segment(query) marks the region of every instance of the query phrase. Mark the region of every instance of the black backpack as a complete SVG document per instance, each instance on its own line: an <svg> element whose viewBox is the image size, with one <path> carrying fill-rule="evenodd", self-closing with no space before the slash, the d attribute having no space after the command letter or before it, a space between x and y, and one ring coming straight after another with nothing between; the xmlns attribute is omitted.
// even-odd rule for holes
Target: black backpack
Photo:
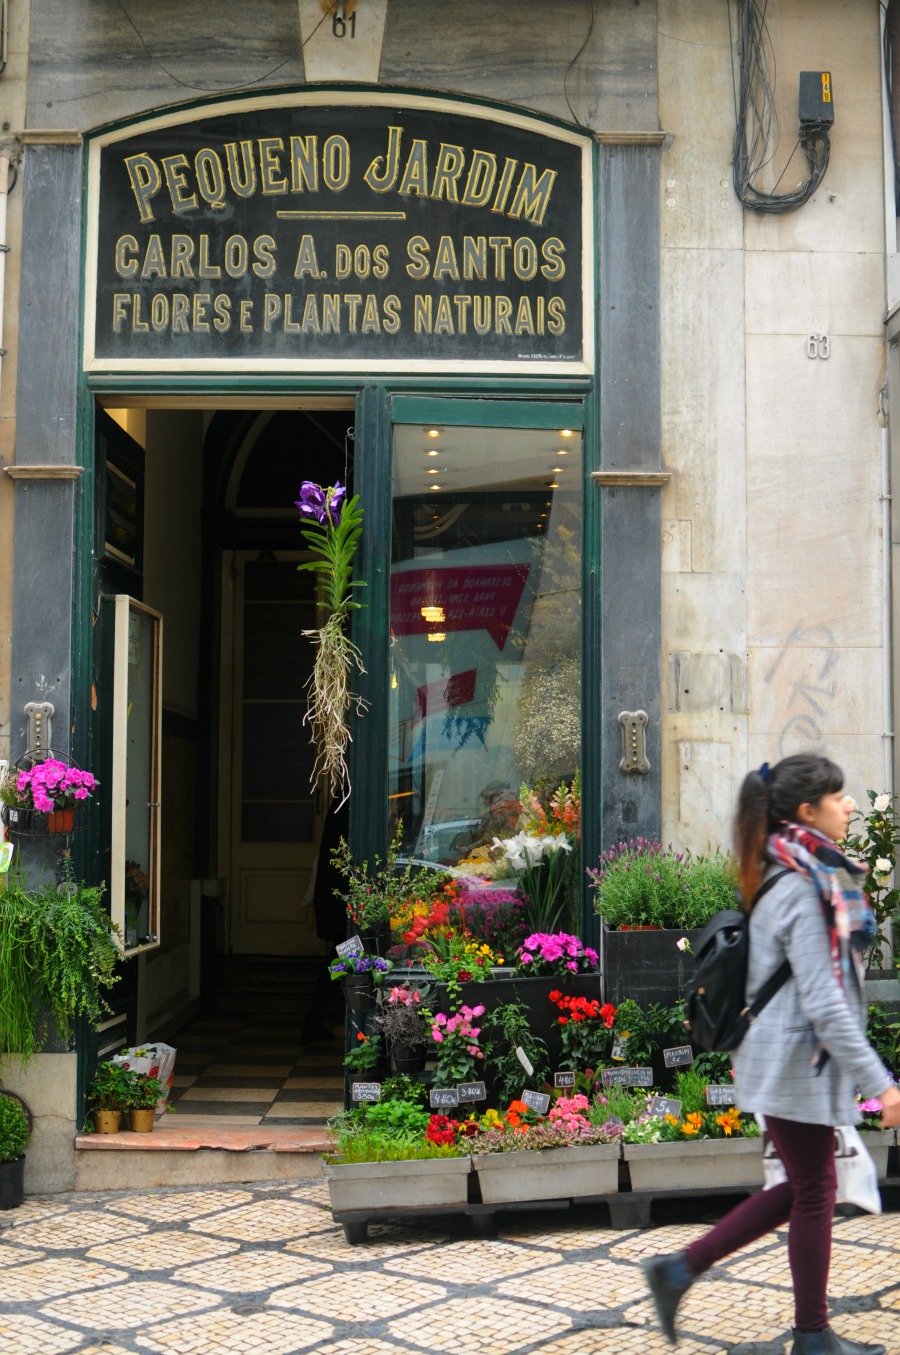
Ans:
<svg viewBox="0 0 900 1355"><path fill-rule="evenodd" d="M709 922L696 943L693 977L683 996L686 1028L690 1031L691 1043L708 1052L730 1053L737 1049L754 1020L791 975L790 963L786 960L762 987L751 1005L746 1006L745 993L749 954L749 913L735 909L720 912ZM760 888L754 898L754 904L789 871L785 869L770 877Z"/></svg>

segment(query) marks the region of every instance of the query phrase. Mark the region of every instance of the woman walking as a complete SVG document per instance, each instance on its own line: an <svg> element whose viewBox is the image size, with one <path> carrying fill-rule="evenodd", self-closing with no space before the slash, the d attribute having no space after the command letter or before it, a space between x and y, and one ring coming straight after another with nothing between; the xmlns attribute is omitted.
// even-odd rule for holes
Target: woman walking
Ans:
<svg viewBox="0 0 900 1355"><path fill-rule="evenodd" d="M673 1344L678 1303L693 1281L724 1257L787 1222L789 1259L795 1302L792 1355L885 1355L885 1346L842 1339L828 1324L826 1296L835 1195L834 1126L857 1123L856 1092L882 1100L884 1127L900 1125L900 1092L865 1037L864 951L875 935L875 920L859 885L865 869L845 858L836 845L846 834L851 810L840 769L822 755L798 754L747 775L740 791L735 826L741 893L751 913L747 1002L787 958L792 976L762 1011L734 1055L736 1095L740 1109L760 1114L784 1164L788 1180L743 1202L683 1252L643 1263L662 1329ZM753 906L761 883L784 871Z"/></svg>

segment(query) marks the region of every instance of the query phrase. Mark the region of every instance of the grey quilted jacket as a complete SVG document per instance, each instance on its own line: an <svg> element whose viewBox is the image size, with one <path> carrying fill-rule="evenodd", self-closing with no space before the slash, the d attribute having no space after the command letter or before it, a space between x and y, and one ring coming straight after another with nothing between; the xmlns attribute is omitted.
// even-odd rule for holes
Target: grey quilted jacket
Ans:
<svg viewBox="0 0 900 1355"><path fill-rule="evenodd" d="M856 1091L868 1098L877 1095L889 1086L891 1077L865 1038L866 998L853 977L845 994L833 971L828 930L816 890L807 876L792 871L771 887L754 908L750 924L750 959L746 997L751 1002L762 985L787 957L791 965L792 975L760 1014L733 1056L737 1104L741 1110L811 1124L847 1125L857 1123ZM811 1061L819 1041L831 1055L818 1074Z"/></svg>

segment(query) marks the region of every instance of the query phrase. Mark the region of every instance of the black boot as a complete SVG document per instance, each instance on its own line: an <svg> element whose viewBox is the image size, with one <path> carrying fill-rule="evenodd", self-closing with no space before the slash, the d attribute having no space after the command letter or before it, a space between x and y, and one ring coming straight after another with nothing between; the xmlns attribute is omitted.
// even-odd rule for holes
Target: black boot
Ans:
<svg viewBox="0 0 900 1355"><path fill-rule="evenodd" d="M817 1332L801 1332L793 1329L794 1340L791 1355L886 1355L886 1347L880 1344L859 1343L841 1337L829 1326Z"/></svg>
<svg viewBox="0 0 900 1355"><path fill-rule="evenodd" d="M653 1298L660 1326L670 1343L676 1344L675 1317L681 1299L693 1281L684 1252L654 1258L641 1263Z"/></svg>

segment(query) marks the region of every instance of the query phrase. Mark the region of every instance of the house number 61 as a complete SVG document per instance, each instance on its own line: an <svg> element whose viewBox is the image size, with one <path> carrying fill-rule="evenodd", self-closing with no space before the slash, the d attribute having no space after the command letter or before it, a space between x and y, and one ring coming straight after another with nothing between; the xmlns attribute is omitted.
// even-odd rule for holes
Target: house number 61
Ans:
<svg viewBox="0 0 900 1355"><path fill-rule="evenodd" d="M356 18L356 12L352 13L349 18L345 18L343 14L343 6L341 5L332 17L332 33L335 38L344 38L347 34L349 27L349 34L351 38L355 38Z"/></svg>
<svg viewBox="0 0 900 1355"><path fill-rule="evenodd" d="M816 334L812 333L808 335L807 344L807 354L808 358L813 359L817 358L826 359L830 358L830 340L828 334Z"/></svg>

